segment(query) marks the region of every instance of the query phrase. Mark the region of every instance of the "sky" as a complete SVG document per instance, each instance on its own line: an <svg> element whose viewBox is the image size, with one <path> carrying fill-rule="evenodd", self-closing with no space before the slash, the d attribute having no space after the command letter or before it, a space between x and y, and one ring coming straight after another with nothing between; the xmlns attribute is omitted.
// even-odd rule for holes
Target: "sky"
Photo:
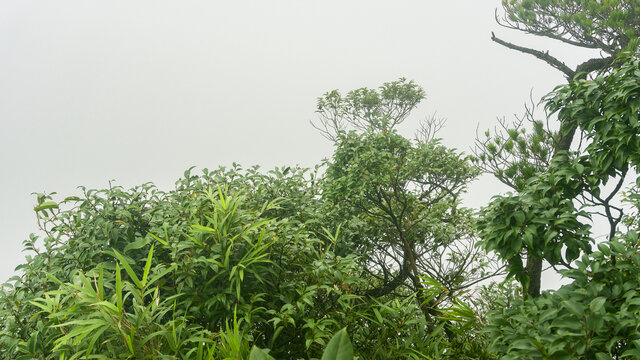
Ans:
<svg viewBox="0 0 640 360"><path fill-rule="evenodd" d="M535 101L565 81L562 74L535 58L506 49L490 40L492 31L506 40L550 51L571 65L587 57L586 53L498 27L493 15L501 0L456 0L440 1L396 0L268 0L208 1L114 0L14 1L0 0L0 189L0 283L12 276L14 267L23 262L22 241L38 231L34 209L36 199L32 192L58 192L58 199L79 193L77 187L106 188L110 180L126 188L150 181L168 191L188 167L215 168L236 162L246 167L259 164L263 169L298 164L308 168L331 156L333 146L311 126L318 96L336 88L343 92L362 87L376 87L404 76L424 87L427 97L400 129L410 136L423 118L434 113L448 121L439 134L447 145L469 153L479 128L480 133L498 124L496 119L521 114L532 92ZM471 185L466 203L475 207L486 205L492 196L507 190L488 175ZM558 286L551 277L542 288Z"/></svg>

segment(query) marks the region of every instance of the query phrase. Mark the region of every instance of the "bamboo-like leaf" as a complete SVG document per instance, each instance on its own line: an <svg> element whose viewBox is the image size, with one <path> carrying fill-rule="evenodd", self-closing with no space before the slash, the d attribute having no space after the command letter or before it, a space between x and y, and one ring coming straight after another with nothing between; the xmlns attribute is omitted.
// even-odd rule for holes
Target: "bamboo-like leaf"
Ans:
<svg viewBox="0 0 640 360"><path fill-rule="evenodd" d="M84 322L70 322L66 324L70 324L85 325L72 327L70 332L64 336L57 339L54 342L58 344L54 347L54 351L55 350L69 343L70 342L76 344L89 335L95 330L101 327L105 326L105 323L98 319L91 319Z"/></svg>
<svg viewBox="0 0 640 360"><path fill-rule="evenodd" d="M118 312L122 312L123 310L123 301L122 294L123 286L121 278L121 273L120 269L119 264L116 263L116 292L117 306Z"/></svg>
<svg viewBox="0 0 640 360"><path fill-rule="evenodd" d="M197 232L210 233L215 233L217 232L215 229L197 224L193 224L192 226L191 224L192 229L199 231Z"/></svg>
<svg viewBox="0 0 640 360"><path fill-rule="evenodd" d="M142 237L137 240L129 243L124 247L123 252L123 253L127 253L131 250L135 250L140 249L146 246L148 242L148 238Z"/></svg>
<svg viewBox="0 0 640 360"><path fill-rule="evenodd" d="M142 287L140 288L144 288L146 285L148 276L151 266L153 254L154 247L153 243L148 254L144 270L142 282Z"/></svg>
<svg viewBox="0 0 640 360"><path fill-rule="evenodd" d="M132 342L132 336L131 336L127 334L123 334L127 347L131 355L135 355Z"/></svg>
<svg viewBox="0 0 640 360"><path fill-rule="evenodd" d="M61 286L63 285L63 282L58 279L53 275L47 272L45 272L47 278L53 281L57 284Z"/></svg>
<svg viewBox="0 0 640 360"><path fill-rule="evenodd" d="M105 307L114 312L119 312L119 310L117 306L108 301L101 301L90 305L98 307L100 306Z"/></svg>
<svg viewBox="0 0 640 360"><path fill-rule="evenodd" d="M92 334L90 342L89 340L89 345L85 353L85 358L89 358L89 356L93 354L91 353L96 342L100 337L108 328L109 327L104 326L97 329Z"/></svg>
<svg viewBox="0 0 640 360"><path fill-rule="evenodd" d="M47 299L35 299L37 300L29 301L29 303L37 307L42 309L44 312L49 313L53 310L50 305L46 300Z"/></svg>
<svg viewBox="0 0 640 360"><path fill-rule="evenodd" d="M218 189L219 200L224 210L225 209L226 211L227 207L227 203L224 195L220 186L218 184L217 191ZM226 193L226 186L225 188L225 195Z"/></svg>
<svg viewBox="0 0 640 360"><path fill-rule="evenodd" d="M91 283L84 274L80 273L78 276L83 284L84 285L80 290L90 298L98 299L98 295L96 291Z"/></svg>
<svg viewBox="0 0 640 360"><path fill-rule="evenodd" d="M99 268L99 274L97 282L97 286L98 296L101 301L105 300L104 299L104 282L103 269L103 265L101 264Z"/></svg>
<svg viewBox="0 0 640 360"><path fill-rule="evenodd" d="M158 273L157 273L151 278L149 280L146 285L147 285L148 288L150 286L158 280L163 277L168 273L176 269L177 265L174 264L168 268L163 270Z"/></svg>
<svg viewBox="0 0 640 360"><path fill-rule="evenodd" d="M373 311L377 319L379 324L384 324L383 318L382 317L379 311L374 306Z"/></svg>
<svg viewBox="0 0 640 360"><path fill-rule="evenodd" d="M125 270L136 286L140 288L143 288L142 284L137 276L129 264L120 253L116 252L118 251L114 249L112 249L115 255L122 264L124 266Z"/></svg>
<svg viewBox="0 0 640 360"><path fill-rule="evenodd" d="M168 242L162 239L150 232L147 233L147 234L158 241L159 242L163 245L168 246Z"/></svg>

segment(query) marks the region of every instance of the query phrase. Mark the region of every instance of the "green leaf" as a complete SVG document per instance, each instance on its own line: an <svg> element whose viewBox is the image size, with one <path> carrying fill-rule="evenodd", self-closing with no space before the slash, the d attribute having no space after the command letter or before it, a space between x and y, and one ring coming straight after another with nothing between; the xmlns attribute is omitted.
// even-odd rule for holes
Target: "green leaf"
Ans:
<svg viewBox="0 0 640 360"><path fill-rule="evenodd" d="M143 286L140 288L144 288L146 285L148 276L151 266L153 254L154 246L156 244L152 244L148 254L144 270L143 277L141 284Z"/></svg>
<svg viewBox="0 0 640 360"><path fill-rule="evenodd" d="M379 323L379 324L383 324L384 322L382 317L378 309L374 308L373 307L373 311Z"/></svg>
<svg viewBox="0 0 640 360"><path fill-rule="evenodd" d="M516 221L516 225L519 226L523 225L525 220L525 214L521 211L517 211L512 215L515 217Z"/></svg>
<svg viewBox="0 0 640 360"><path fill-rule="evenodd" d="M565 300L567 301L562 301L563 306L567 309L572 313L576 315L580 316L584 315L584 308L579 303L569 300Z"/></svg>
<svg viewBox="0 0 640 360"><path fill-rule="evenodd" d="M117 252L117 250L113 249L112 249L115 255L122 264L124 266L125 270L137 287L142 288L143 288L142 284L137 276L129 264L124 258L122 255Z"/></svg>
<svg viewBox="0 0 640 360"><path fill-rule="evenodd" d="M254 345L251 350L250 354L249 355L249 360L275 360L274 358L270 356L267 352L259 348Z"/></svg>
<svg viewBox="0 0 640 360"><path fill-rule="evenodd" d="M156 272L153 277L151 277L148 281L146 285L150 286L163 277L168 273L174 270L179 266L175 264L167 268Z"/></svg>
<svg viewBox="0 0 640 360"><path fill-rule="evenodd" d="M532 351L536 350L536 348L534 344L528 339L517 339L519 340L515 340L511 345L511 348L519 349L523 350Z"/></svg>
<svg viewBox="0 0 640 360"><path fill-rule="evenodd" d="M97 288L99 298L102 302L104 299L104 278L103 273L104 273L102 264L100 264L99 268L99 272Z"/></svg>
<svg viewBox="0 0 640 360"><path fill-rule="evenodd" d="M591 312L595 313L599 311L603 308L605 301L606 303L606 298L604 297L597 297L591 301L589 306L591 311Z"/></svg>
<svg viewBox="0 0 640 360"><path fill-rule="evenodd" d="M614 240L609 242L610 247L615 253L620 254L624 253L625 249L625 246L621 243L617 241Z"/></svg>
<svg viewBox="0 0 640 360"><path fill-rule="evenodd" d="M145 238L139 238L139 239L133 242L128 243L123 250L124 254L130 251L131 250L136 250L142 248L147 245L147 239Z"/></svg>
<svg viewBox="0 0 640 360"><path fill-rule="evenodd" d="M123 298L122 294L123 286L121 278L121 271L118 263L116 263L116 294L117 308L119 312L122 312L123 308Z"/></svg>
<svg viewBox="0 0 640 360"><path fill-rule="evenodd" d="M610 355L606 353L600 352L596 354L596 360L611 360L611 355Z"/></svg>
<svg viewBox="0 0 640 360"><path fill-rule="evenodd" d="M146 233L149 235L153 238L155 239L163 245L168 246L168 242L160 238L152 233L148 232L150 233Z"/></svg>
<svg viewBox="0 0 640 360"><path fill-rule="evenodd" d="M39 211L50 209L56 209L58 208L58 204L52 201L48 201L50 202L44 202L41 204L35 207L34 206L34 211L38 212Z"/></svg>
<svg viewBox="0 0 640 360"><path fill-rule="evenodd" d="M609 256L611 253L611 251L608 246L604 243L599 243L597 246L600 252L602 252L605 256Z"/></svg>
<svg viewBox="0 0 640 360"><path fill-rule="evenodd" d="M353 360L353 348L347 333L346 328L343 328L334 335L328 344L322 356L321 360Z"/></svg>

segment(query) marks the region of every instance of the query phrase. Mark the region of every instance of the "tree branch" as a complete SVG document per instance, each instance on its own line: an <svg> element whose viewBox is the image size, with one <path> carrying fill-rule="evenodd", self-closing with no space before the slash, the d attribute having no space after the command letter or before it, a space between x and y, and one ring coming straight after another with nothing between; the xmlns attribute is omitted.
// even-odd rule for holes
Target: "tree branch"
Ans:
<svg viewBox="0 0 640 360"><path fill-rule="evenodd" d="M593 58L582 63L576 67L576 74L582 73L586 73L586 74L590 73L594 71L600 71L608 67L612 64L614 60L614 56L610 56L605 58Z"/></svg>
<svg viewBox="0 0 640 360"><path fill-rule="evenodd" d="M553 67L559 70L567 76L567 78L572 79L576 73L570 68L562 62L556 58L548 54L548 52L544 52L537 50L520 46L503 40L495 36L496 35L492 32L491 40L501 45L511 49L532 55L539 59L544 61Z"/></svg>

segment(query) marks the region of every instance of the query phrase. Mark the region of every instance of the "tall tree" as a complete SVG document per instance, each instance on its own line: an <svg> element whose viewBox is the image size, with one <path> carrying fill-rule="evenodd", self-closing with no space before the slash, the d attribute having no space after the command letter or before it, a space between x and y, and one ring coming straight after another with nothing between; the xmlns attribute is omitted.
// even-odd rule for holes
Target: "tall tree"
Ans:
<svg viewBox="0 0 640 360"><path fill-rule="evenodd" d="M594 359L623 359L640 357L639 328L640 305L638 267L640 263L640 244L638 240L638 196L640 155L640 59L633 57L606 76L598 76L593 81L579 80L559 88L547 97L546 109L556 112L560 120L577 128L582 140L579 149L555 156L548 170L529 179L523 190L518 195L498 197L489 207L481 225L485 247L496 251L510 263L510 272L519 277L519 254L523 250L547 260L553 265L564 265L570 269L560 271L565 278L572 279L572 283L552 292L518 302L490 316L492 324L487 330L493 336L492 348L503 359L545 359L549 358ZM611 226L607 241L597 244L598 251L590 252L593 236L583 220L597 212L602 213ZM636 181L621 200L632 204L625 209L615 202L628 177ZM577 262L570 261L578 258L580 250L587 250ZM575 208L573 204L581 204L581 211Z"/></svg>
<svg viewBox="0 0 640 360"><path fill-rule="evenodd" d="M467 185L478 173L467 157L442 145L431 136L413 141L399 135L394 127L403 121L424 96L422 89L412 82L401 79L395 82L386 83L378 89L360 89L349 92L344 98L338 91L329 92L319 99L320 124L315 125L329 138L335 141L336 149L326 173L323 195L333 206L333 211L337 220L344 223L342 232L346 242L346 250L358 254L363 260L372 285L364 293L374 296L415 292L424 315L433 328L439 307L468 287L496 273L482 267L483 256L473 247L474 240L471 212L459 206L460 197ZM427 123L421 134L430 136ZM438 286L426 286L430 282Z"/></svg>
<svg viewBox="0 0 640 360"><path fill-rule="evenodd" d="M632 58L619 69L614 69L609 77L598 76L594 81L580 80L560 88L546 98L548 110L558 114L558 118L569 127L576 129L582 140L574 150L557 152L544 170L530 176L518 177L530 166L526 161L513 162L502 175L513 183L519 185L517 194L496 197L485 211L483 219L480 223L481 232L487 249L497 251L509 264L511 273L521 278L530 295L534 297L539 294L539 289L531 290L532 284L536 280L528 267L524 270L521 255L525 252L530 259L546 259L551 265L571 268L571 262L579 256L580 251L589 252L594 238L589 225L594 215L601 215L609 225L608 241L614 239L624 216L624 211L619 202L623 184L636 166L637 159L638 107L637 93L640 88L637 79L638 59ZM510 155L523 150L513 144L528 144L523 133L509 128L507 144L499 137L489 140L480 159L483 163L498 167L503 165Z"/></svg>
<svg viewBox="0 0 640 360"><path fill-rule="evenodd" d="M492 34L493 41L508 48L537 57L564 74L570 83L574 78L585 79L591 73L605 72L615 67L620 54L638 51L638 34L640 30L640 2L633 0L596 1L591 0L502 0L502 15L496 11L496 21L503 27L555 40L576 47L600 50L601 56L585 60L573 69L547 51L538 50L505 41ZM533 120L533 112L527 112L525 117L534 122L534 132L532 136L521 135L522 121L511 128L504 127L505 134L494 134L497 141L488 140L478 141L478 147L485 157L481 159L481 167L494 173L501 181L519 191L528 178L534 173L550 166L553 158L560 157L571 148L577 128L574 124L561 120L559 131L554 133L543 130L542 123ZM540 292L543 259L532 254L527 254L526 271L529 280L528 295L536 297ZM517 142L517 146L504 152L494 151L506 145L510 146ZM615 232L615 222L610 221L612 232Z"/></svg>

